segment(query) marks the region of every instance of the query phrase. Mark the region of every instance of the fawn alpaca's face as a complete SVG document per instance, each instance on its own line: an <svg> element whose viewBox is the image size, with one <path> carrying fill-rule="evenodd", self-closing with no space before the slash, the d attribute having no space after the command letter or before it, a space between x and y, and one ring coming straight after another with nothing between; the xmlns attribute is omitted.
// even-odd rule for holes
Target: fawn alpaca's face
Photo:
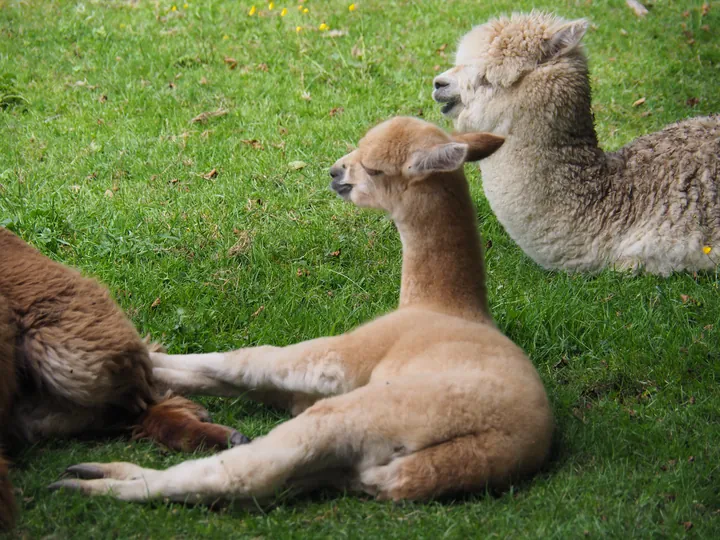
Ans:
<svg viewBox="0 0 720 540"><path fill-rule="evenodd" d="M487 133L473 133L451 136L433 124L415 118L396 117L371 129L360 141L357 149L338 160L330 169L331 182L330 187L341 197L360 207L381 209L391 213L402 203L407 192L434 173L448 172L460 169L466 161L475 161L489 155L502 145L504 139Z"/></svg>
<svg viewBox="0 0 720 540"><path fill-rule="evenodd" d="M563 88L566 78L557 76L570 71L585 68L585 60L579 45L587 27L587 22L583 20L568 22L550 15L535 13L528 15L514 15L509 18L499 18L474 28L461 39L456 56L456 65L434 79L433 99L442 105L441 113L454 120L456 128L462 131L490 131L502 135L508 135L517 119L528 111L547 110L560 100L557 95L569 90Z"/></svg>

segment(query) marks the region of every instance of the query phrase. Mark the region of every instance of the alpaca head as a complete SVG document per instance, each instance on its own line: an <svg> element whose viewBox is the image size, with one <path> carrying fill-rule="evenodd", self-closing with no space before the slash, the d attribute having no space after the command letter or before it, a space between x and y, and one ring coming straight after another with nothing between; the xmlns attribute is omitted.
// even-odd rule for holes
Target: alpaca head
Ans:
<svg viewBox="0 0 720 540"><path fill-rule="evenodd" d="M456 56L455 67L434 78L433 98L443 105L442 113L455 120L456 128L462 131L490 131L503 135L510 134L518 119L528 113L552 117L558 113L557 109L576 108L577 94L583 94L587 83L586 59L579 44L587 28L586 20L568 21L546 14L535 12L531 14L517 14L492 20L473 29L461 39ZM589 105L589 87L587 97Z"/></svg>
<svg viewBox="0 0 720 540"><path fill-rule="evenodd" d="M504 139L487 133L469 133L452 136L433 124L415 118L396 117L371 129L360 141L357 149L338 160L330 169L331 187L339 196L359 206L381 209L392 213L406 198L406 194L435 174L460 170L466 161L476 161L491 154L502 145Z"/></svg>

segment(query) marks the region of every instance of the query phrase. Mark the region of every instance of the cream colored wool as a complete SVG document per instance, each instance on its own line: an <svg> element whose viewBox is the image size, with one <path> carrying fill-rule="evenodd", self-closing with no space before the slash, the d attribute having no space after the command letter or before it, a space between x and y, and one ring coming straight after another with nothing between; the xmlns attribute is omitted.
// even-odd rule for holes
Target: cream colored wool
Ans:
<svg viewBox="0 0 720 540"><path fill-rule="evenodd" d="M605 153L598 145L593 120L587 61L580 42L588 26L585 20L568 21L546 14L534 12L495 19L473 29L460 40L455 67L435 78L434 99L444 104L443 111L460 131L488 131L507 137L502 149L480 164L485 194L495 214L509 234L530 257L545 268L578 271L598 271L606 267L646 272L667 276L674 271L712 269L720 262L720 159L720 120L718 116L692 118L639 138L615 152ZM706 253L705 246L716 247L716 252Z"/></svg>

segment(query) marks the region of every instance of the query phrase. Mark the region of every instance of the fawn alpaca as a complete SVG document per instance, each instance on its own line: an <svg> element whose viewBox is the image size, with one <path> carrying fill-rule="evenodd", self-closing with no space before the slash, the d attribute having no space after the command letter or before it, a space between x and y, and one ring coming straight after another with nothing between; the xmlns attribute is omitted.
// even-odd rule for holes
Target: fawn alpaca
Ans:
<svg viewBox="0 0 720 540"><path fill-rule="evenodd" d="M312 340L286 347L261 346L222 353L179 355L152 354L155 377L179 392L230 396L254 389L261 398L282 399L298 416L251 443L204 459L185 462L165 470L146 469L129 463L87 463L70 467L67 472L80 478L63 479L50 487L78 489L88 494L107 494L130 502L164 498L179 501L210 503L220 499L263 499L284 488L308 489L328 485L364 491L381 499L426 499L454 492L506 487L514 478L536 472L547 457L554 425L545 390L536 370L524 353L495 327L487 306L482 253L475 215L462 167L465 160L478 160L494 152L503 140L488 134L467 134L453 139L442 130L419 119L395 118L370 130L355 151L340 159L330 170L333 190L355 205L385 210L393 218L403 242L402 282L398 309L343 335Z"/></svg>
<svg viewBox="0 0 720 540"><path fill-rule="evenodd" d="M153 378L148 348L104 287L43 255L6 229L0 229L0 530L12 526L15 513L11 487L2 453L3 444L14 446L31 443L43 438L69 436L98 431L134 429L135 436L146 436L174 449L191 451L204 444L210 447L227 447L228 439L233 443L248 442L240 434L226 427L205 423L208 413L201 407L181 397L163 397Z"/></svg>

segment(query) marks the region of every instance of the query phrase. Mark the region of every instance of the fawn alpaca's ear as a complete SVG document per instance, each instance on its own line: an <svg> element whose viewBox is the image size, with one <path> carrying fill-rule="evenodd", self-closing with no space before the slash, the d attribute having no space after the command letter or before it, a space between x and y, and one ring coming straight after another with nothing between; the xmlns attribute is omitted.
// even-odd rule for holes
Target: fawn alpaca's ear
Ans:
<svg viewBox="0 0 720 540"><path fill-rule="evenodd" d="M462 166L466 159L468 148L467 144L460 142L453 142L449 143L436 145L429 149L415 152L406 166L406 171L410 176L421 175L436 172L448 172L457 170Z"/></svg>
<svg viewBox="0 0 720 540"><path fill-rule="evenodd" d="M572 51L578 47L589 26L588 20L580 19L579 20L571 21L560 27L546 42L546 55L544 61L550 60L551 58L563 55Z"/></svg>
<svg viewBox="0 0 720 540"><path fill-rule="evenodd" d="M460 133L451 135L454 141L467 145L467 153L465 158L465 162L477 161L487 157L494 153L505 141L504 137L484 132L476 132L472 133Z"/></svg>

